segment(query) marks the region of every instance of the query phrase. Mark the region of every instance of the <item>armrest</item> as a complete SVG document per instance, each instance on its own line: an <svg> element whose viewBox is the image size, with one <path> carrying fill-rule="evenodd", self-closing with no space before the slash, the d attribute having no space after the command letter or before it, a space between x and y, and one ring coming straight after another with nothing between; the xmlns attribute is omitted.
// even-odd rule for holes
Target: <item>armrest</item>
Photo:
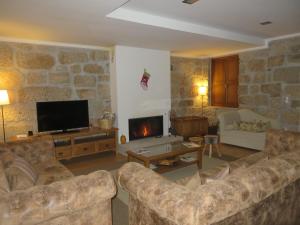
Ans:
<svg viewBox="0 0 300 225"><path fill-rule="evenodd" d="M31 188L23 191L12 192L5 196L0 196L0 224L4 224L8 225L15 224L37 224L41 222L87 208L101 202L112 199L116 192L116 188L111 174L106 171L98 171L88 175L75 177L74 178L63 181L56 182L49 185L37 186Z"/></svg>
<svg viewBox="0 0 300 225"><path fill-rule="evenodd" d="M127 163L119 169L117 176L119 185L130 193L130 195L142 203L143 205L157 213L161 217L173 222L172 224L188 225L205 224L207 219L211 213L211 205L214 204L209 201L204 201L200 200L205 198L206 193L193 192L182 186L166 179L151 170L146 168L139 164L130 162L132 163ZM200 199L198 201L194 199Z"/></svg>
<svg viewBox="0 0 300 225"><path fill-rule="evenodd" d="M230 125L234 123L234 122L238 122L240 121L240 117L239 113L235 110L233 111L224 112L218 115L219 125L220 131L224 131L225 130L227 125Z"/></svg>

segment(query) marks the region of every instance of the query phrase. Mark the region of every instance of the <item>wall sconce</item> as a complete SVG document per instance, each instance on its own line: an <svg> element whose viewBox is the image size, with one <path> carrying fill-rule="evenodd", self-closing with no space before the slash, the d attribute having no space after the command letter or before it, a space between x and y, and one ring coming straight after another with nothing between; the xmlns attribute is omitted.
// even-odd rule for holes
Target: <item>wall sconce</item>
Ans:
<svg viewBox="0 0 300 225"><path fill-rule="evenodd" d="M207 93L207 87L205 86L199 86L198 91L199 95L201 95L202 100L201 98L202 102L202 118L203 116L203 98Z"/></svg>
<svg viewBox="0 0 300 225"><path fill-rule="evenodd" d="M7 90L0 90L0 102L2 115L2 119L3 135L3 139L5 143L6 141L5 132L4 119L3 106L6 105L10 104L10 103Z"/></svg>

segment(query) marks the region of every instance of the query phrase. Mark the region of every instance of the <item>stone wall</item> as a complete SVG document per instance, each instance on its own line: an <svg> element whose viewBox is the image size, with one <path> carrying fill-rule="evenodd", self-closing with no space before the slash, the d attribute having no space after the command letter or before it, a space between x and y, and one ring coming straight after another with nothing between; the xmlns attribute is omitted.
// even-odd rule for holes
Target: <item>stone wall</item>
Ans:
<svg viewBox="0 0 300 225"><path fill-rule="evenodd" d="M240 60L239 94L239 101L240 107L253 109L255 111L263 115L276 119L280 119L293 129L299 129L300 119L300 36L294 38L278 40L270 42L268 49L248 52L239 54ZM290 108L283 104L283 97L288 95L292 99Z"/></svg>
<svg viewBox="0 0 300 225"><path fill-rule="evenodd" d="M198 95L197 90L198 86L209 86L210 63L210 59L194 59L175 57L171 57L171 105L172 111L176 113L176 116L188 116L192 115L201 116L202 112L202 97ZM208 89L208 95L204 96L203 100L204 110L204 116L208 117L210 125L216 124L216 119L215 112L214 108L209 106L209 95L210 91Z"/></svg>
<svg viewBox="0 0 300 225"><path fill-rule="evenodd" d="M53 101L66 100L89 99L89 104L90 122L93 123L98 119L105 110L111 111L110 94L110 89L109 52L104 50L97 50L61 47L28 44L0 42L0 89L8 89L11 104L4 107L5 125L7 136L25 133L29 130L37 131L36 106L36 102L41 101ZM0 129L0 133L2 137L2 129Z"/></svg>

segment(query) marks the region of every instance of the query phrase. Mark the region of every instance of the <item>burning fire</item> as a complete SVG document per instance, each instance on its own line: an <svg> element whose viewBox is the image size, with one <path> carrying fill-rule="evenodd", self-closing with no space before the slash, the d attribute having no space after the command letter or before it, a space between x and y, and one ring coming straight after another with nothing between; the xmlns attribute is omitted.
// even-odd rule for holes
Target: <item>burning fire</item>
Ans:
<svg viewBox="0 0 300 225"><path fill-rule="evenodd" d="M143 128L143 136L145 137L149 135L150 134L149 130L145 125Z"/></svg>

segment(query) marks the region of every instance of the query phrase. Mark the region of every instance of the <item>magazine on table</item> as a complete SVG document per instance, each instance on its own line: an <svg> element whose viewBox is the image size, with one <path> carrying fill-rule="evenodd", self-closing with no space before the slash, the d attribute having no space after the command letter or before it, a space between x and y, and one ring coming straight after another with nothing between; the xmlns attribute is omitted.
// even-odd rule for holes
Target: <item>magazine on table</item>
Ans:
<svg viewBox="0 0 300 225"><path fill-rule="evenodd" d="M182 143L185 147L190 148L194 148L199 147L201 146L193 142L184 142Z"/></svg>
<svg viewBox="0 0 300 225"><path fill-rule="evenodd" d="M193 162L197 160L194 156L181 156L180 159L181 161L186 162Z"/></svg>

